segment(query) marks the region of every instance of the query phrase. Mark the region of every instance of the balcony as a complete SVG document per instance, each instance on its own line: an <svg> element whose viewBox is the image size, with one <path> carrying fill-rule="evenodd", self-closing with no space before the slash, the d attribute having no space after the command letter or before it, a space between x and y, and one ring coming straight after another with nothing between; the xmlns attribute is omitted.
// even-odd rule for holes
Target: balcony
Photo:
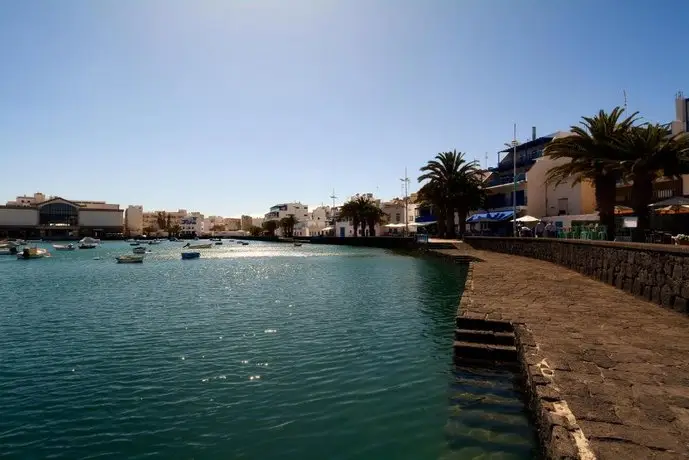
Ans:
<svg viewBox="0 0 689 460"><path fill-rule="evenodd" d="M487 181L484 185L486 188L499 186L507 184L514 184L514 175L507 175L505 176L499 176L493 177ZM516 181L519 182L526 181L526 173L520 173L516 175Z"/></svg>

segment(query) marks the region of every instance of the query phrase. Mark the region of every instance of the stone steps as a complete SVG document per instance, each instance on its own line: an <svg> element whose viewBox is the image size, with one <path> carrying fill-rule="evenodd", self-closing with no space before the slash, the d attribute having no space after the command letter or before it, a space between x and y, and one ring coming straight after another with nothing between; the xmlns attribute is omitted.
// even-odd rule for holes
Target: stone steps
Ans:
<svg viewBox="0 0 689 460"><path fill-rule="evenodd" d="M476 318L457 317L456 321L455 340L453 345L455 362L461 365L469 365L479 367L503 367L518 368L518 351L517 351L513 325L506 321L488 320Z"/></svg>

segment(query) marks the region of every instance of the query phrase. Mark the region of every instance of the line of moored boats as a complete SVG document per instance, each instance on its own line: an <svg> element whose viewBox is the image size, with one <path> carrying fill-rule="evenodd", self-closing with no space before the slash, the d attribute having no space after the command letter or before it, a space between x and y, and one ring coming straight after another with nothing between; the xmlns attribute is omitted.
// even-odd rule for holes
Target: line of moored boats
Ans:
<svg viewBox="0 0 689 460"><path fill-rule="evenodd" d="M10 241L0 241L0 255L16 255L17 259L22 260L37 259L50 257L50 253L47 249L38 247L35 245L32 246L23 240L14 240ZM142 245L155 245L160 244L163 240L155 239L153 240L127 240L133 248L133 254L129 255L122 255L115 258L118 263L143 263L146 254L152 252ZM223 245L221 238L211 238L212 243L187 243L182 248L187 250L181 252L181 258L185 260L200 258L201 253L193 250L200 249L207 249L211 248L215 245ZM55 251L73 251L77 249L93 249L97 247L101 244L100 240L95 238L85 237L77 243L77 245L71 243L67 244L52 244ZM250 244L245 241L237 241L237 244L244 245ZM171 238L170 241L182 241L175 238Z"/></svg>

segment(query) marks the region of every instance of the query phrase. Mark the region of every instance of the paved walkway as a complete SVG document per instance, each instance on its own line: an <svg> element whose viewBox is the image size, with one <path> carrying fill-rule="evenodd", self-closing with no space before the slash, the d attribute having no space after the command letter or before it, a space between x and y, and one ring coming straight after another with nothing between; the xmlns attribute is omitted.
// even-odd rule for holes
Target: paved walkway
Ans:
<svg viewBox="0 0 689 460"><path fill-rule="evenodd" d="M524 324L532 333L540 353L554 371L553 382L571 410L597 459L689 459L689 317L636 298L612 287L562 267L538 260L484 251L464 247L460 251L446 250L441 252L474 256L480 259L473 266L473 291L470 314L495 319L504 319Z"/></svg>

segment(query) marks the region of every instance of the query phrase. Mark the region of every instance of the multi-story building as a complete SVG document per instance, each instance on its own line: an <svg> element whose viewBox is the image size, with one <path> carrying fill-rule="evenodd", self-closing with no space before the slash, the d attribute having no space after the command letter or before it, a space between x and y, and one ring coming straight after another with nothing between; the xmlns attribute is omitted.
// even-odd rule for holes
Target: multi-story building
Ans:
<svg viewBox="0 0 689 460"><path fill-rule="evenodd" d="M239 218L234 218L228 217L223 219L223 221L226 231L237 231L241 229L241 219Z"/></svg>
<svg viewBox="0 0 689 460"><path fill-rule="evenodd" d="M0 232L8 236L23 237L36 237L57 239L84 236L90 236L101 237L110 234L121 234L123 230L123 210L116 204L110 204L99 201L72 201L57 197L46 198L43 193L37 193L32 197L22 196L4 206L0 206Z"/></svg>
<svg viewBox="0 0 689 460"><path fill-rule="evenodd" d="M143 234L143 230L144 226L143 221L143 206L139 205L129 205L125 211L125 233L126 233L132 236L139 236Z"/></svg>
<svg viewBox="0 0 689 460"><path fill-rule="evenodd" d="M252 217L251 220L252 225L256 227L262 227L263 221L264 223L264 218L262 217Z"/></svg>
<svg viewBox="0 0 689 460"><path fill-rule="evenodd" d="M180 234L183 236L199 236L203 234L204 230L203 223L204 225L204 215L198 212L191 212L186 215L180 219Z"/></svg>
<svg viewBox="0 0 689 460"><path fill-rule="evenodd" d="M247 231L251 230L250 229L253 225L253 221L251 216L246 215L242 215L240 219L240 226L241 230Z"/></svg>
<svg viewBox="0 0 689 460"><path fill-rule="evenodd" d="M297 221L302 221L307 220L309 216L308 205L305 205L299 202L294 202L290 203L284 203L275 205L271 207L269 212L265 214L264 221L275 220L279 220L290 215L293 215Z"/></svg>

